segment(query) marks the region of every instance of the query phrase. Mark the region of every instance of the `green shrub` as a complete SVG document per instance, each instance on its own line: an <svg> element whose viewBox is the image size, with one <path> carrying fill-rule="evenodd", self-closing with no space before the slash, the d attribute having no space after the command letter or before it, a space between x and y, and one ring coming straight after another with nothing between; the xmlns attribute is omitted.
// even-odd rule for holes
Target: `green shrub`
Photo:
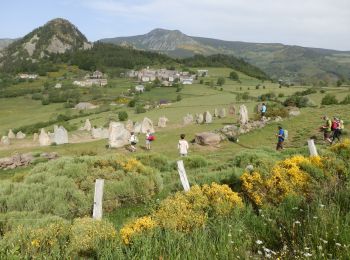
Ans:
<svg viewBox="0 0 350 260"><path fill-rule="evenodd" d="M118 112L118 115L119 121L126 121L128 119L128 115L126 111L122 111Z"/></svg>
<svg viewBox="0 0 350 260"><path fill-rule="evenodd" d="M305 107L307 107L309 103L309 99L307 97L299 96L291 96L285 100L283 104L286 106L295 106L300 108Z"/></svg>
<svg viewBox="0 0 350 260"><path fill-rule="evenodd" d="M142 106L140 105L136 107L135 112L138 114L147 112L146 111L146 109Z"/></svg>
<svg viewBox="0 0 350 260"><path fill-rule="evenodd" d="M208 160L205 158L201 156L197 155L193 155L184 158L184 162L185 168L192 169L207 167L208 165Z"/></svg>
<svg viewBox="0 0 350 260"><path fill-rule="evenodd" d="M41 100L43 97L44 96L40 93L36 93L32 94L32 99L35 100Z"/></svg>
<svg viewBox="0 0 350 260"><path fill-rule="evenodd" d="M45 97L43 98L41 103L43 104L41 105L49 105L50 103L49 99Z"/></svg>
<svg viewBox="0 0 350 260"><path fill-rule="evenodd" d="M350 95L348 95L339 103L344 104L350 104Z"/></svg>
<svg viewBox="0 0 350 260"><path fill-rule="evenodd" d="M323 105L327 105L338 104L338 100L336 99L335 95L330 94L326 94L322 99L321 104Z"/></svg>
<svg viewBox="0 0 350 260"><path fill-rule="evenodd" d="M133 99L129 101L128 106L131 107L135 107L136 103L137 102Z"/></svg>

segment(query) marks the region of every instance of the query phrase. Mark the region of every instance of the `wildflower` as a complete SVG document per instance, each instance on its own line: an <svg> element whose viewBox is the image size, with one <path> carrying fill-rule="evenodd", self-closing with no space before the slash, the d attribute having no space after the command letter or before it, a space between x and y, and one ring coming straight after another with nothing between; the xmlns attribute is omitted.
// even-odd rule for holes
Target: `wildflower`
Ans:
<svg viewBox="0 0 350 260"><path fill-rule="evenodd" d="M323 208L326 206L323 204L319 204L320 207Z"/></svg>
<svg viewBox="0 0 350 260"><path fill-rule="evenodd" d="M262 255L262 253L259 249L258 251L258 254L261 255Z"/></svg>
<svg viewBox="0 0 350 260"><path fill-rule="evenodd" d="M320 250L322 250L322 246L320 245L316 247Z"/></svg>
<svg viewBox="0 0 350 260"><path fill-rule="evenodd" d="M228 235L230 238L232 236L230 232Z"/></svg>
<svg viewBox="0 0 350 260"><path fill-rule="evenodd" d="M343 246L339 243L335 243L336 246L340 247Z"/></svg>
<svg viewBox="0 0 350 260"><path fill-rule="evenodd" d="M312 254L307 252L303 254L305 255L303 256L307 257L311 257L312 255Z"/></svg>
<svg viewBox="0 0 350 260"><path fill-rule="evenodd" d="M302 223L299 221L295 221L294 224L300 225Z"/></svg>
<svg viewBox="0 0 350 260"><path fill-rule="evenodd" d="M259 244L263 244L263 241L260 240L256 240L256 244L261 245Z"/></svg>
<svg viewBox="0 0 350 260"><path fill-rule="evenodd" d="M317 216L313 216L314 219L318 219L318 217Z"/></svg>

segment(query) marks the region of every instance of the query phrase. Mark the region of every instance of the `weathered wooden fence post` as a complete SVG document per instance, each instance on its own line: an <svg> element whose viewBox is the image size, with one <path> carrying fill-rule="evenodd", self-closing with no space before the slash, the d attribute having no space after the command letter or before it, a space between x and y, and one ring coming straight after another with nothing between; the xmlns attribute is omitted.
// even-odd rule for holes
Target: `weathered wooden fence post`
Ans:
<svg viewBox="0 0 350 260"><path fill-rule="evenodd" d="M104 179L96 179L95 184L94 202L93 213L93 219L100 220L102 219L102 207L103 193L104 183Z"/></svg>
<svg viewBox="0 0 350 260"><path fill-rule="evenodd" d="M187 178L186 172L184 166L184 164L182 160L178 160L180 161L177 161L178 169L178 171L182 185L185 191L188 192L190 190L190 186Z"/></svg>
<svg viewBox="0 0 350 260"><path fill-rule="evenodd" d="M306 142L308 142L308 149L309 147L310 156L318 156L318 153L313 139L310 139Z"/></svg>

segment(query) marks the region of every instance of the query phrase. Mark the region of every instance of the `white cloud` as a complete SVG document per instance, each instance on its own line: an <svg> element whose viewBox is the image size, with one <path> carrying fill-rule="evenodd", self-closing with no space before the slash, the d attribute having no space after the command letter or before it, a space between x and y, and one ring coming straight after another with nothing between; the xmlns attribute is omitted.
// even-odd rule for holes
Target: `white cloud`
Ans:
<svg viewBox="0 0 350 260"><path fill-rule="evenodd" d="M80 2L89 8L105 15L117 17L125 24L130 23L130 32L146 33L150 26L174 29L179 29L187 34L231 40L236 40L260 42L280 42L288 44L295 44L309 46L350 50L350 1L346 0L219 0L178 0L174 1L164 0L148 0L144 1L138 0L86 0Z"/></svg>

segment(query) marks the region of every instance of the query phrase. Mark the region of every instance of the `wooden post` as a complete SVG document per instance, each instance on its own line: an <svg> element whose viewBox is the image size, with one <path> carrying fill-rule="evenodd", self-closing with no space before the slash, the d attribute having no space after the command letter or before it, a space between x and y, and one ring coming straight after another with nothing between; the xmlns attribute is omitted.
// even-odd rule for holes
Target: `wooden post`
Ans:
<svg viewBox="0 0 350 260"><path fill-rule="evenodd" d="M310 156L318 156L318 153L316 147L314 143L314 140L312 139L310 139L306 142L308 142L308 146L310 154Z"/></svg>
<svg viewBox="0 0 350 260"><path fill-rule="evenodd" d="M186 172L184 166L184 164L182 160L178 160L180 161L177 161L178 169L178 171L182 185L185 191L188 192L190 190L190 186L187 178Z"/></svg>
<svg viewBox="0 0 350 260"><path fill-rule="evenodd" d="M104 179L96 179L95 186L94 200L93 215L93 219L100 220L102 219L102 205L103 195Z"/></svg>

